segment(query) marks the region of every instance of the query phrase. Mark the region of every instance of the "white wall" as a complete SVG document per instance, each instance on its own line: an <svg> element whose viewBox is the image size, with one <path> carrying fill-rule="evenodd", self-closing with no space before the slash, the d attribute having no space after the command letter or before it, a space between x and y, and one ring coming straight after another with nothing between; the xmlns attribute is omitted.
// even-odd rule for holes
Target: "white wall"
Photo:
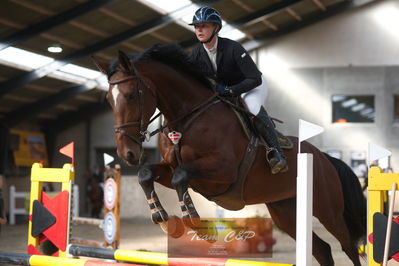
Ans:
<svg viewBox="0 0 399 266"><path fill-rule="evenodd" d="M399 24L399 1L393 0L386 0L384 1L378 1L360 8L343 13L300 30L280 38L271 44L261 50L260 56L261 60L261 68L268 68L277 61L291 68L314 67L369 66L386 66L399 64L399 36L398 32Z"/></svg>

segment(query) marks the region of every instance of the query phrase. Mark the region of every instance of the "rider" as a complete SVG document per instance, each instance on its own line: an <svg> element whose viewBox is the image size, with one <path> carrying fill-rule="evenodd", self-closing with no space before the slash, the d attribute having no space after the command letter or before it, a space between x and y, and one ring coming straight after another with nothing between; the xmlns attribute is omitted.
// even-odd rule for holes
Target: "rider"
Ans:
<svg viewBox="0 0 399 266"><path fill-rule="evenodd" d="M190 56L192 61L200 65L202 71L217 82L215 89L221 96L241 96L247 105L250 112L255 115L254 120L255 127L270 148L267 152L266 156L271 168L273 174L280 172L284 172L288 170L287 162L280 146L278 140L273 123L262 104L266 100L267 90L266 81L248 53L239 43L229 39L219 37L218 33L222 27L222 22L221 17L218 11L211 7L205 6L200 8L195 12L191 25L194 26L196 36L200 43L194 47Z"/></svg>

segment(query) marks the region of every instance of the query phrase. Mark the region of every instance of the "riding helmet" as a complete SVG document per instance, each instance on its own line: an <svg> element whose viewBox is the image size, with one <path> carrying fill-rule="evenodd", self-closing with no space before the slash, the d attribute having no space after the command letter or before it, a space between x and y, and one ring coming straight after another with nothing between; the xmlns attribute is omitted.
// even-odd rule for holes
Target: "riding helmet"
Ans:
<svg viewBox="0 0 399 266"><path fill-rule="evenodd" d="M211 22L218 24L221 29L222 27L222 21L220 13L215 9L211 7L207 6L206 6L199 8L195 13L193 17L192 23L188 24L190 25L194 25L198 23Z"/></svg>

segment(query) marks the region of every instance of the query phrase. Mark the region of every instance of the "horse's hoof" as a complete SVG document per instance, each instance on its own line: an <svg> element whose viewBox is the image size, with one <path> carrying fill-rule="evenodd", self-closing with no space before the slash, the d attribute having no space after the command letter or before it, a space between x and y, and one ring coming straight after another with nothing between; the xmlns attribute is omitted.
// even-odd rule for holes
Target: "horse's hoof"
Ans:
<svg viewBox="0 0 399 266"><path fill-rule="evenodd" d="M197 227L201 224L201 220L199 215L195 212L194 212L189 215L183 216L182 219L184 223L187 227Z"/></svg>
<svg viewBox="0 0 399 266"><path fill-rule="evenodd" d="M159 224L161 228L164 233L168 234L168 222L163 222L159 223Z"/></svg>
<svg viewBox="0 0 399 266"><path fill-rule="evenodd" d="M156 224L161 224L159 223L167 222L168 220L168 215L164 209L157 211L152 213L151 216L152 221Z"/></svg>
<svg viewBox="0 0 399 266"><path fill-rule="evenodd" d="M185 227L183 221L182 223L181 219L175 216L171 216L167 222L163 222L159 223L161 227L162 230L167 234L173 238L179 238L183 235L185 231Z"/></svg>

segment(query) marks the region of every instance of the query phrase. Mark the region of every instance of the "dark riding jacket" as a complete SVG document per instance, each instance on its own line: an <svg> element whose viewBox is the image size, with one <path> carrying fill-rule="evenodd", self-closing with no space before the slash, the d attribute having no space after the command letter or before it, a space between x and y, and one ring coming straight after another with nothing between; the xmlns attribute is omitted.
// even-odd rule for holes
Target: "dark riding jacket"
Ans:
<svg viewBox="0 0 399 266"><path fill-rule="evenodd" d="M213 79L220 84L226 85L237 95L249 91L258 86L262 83L261 74L256 65L248 53L241 44L230 39L218 37L216 62L217 68L217 72L215 73L208 55L202 43L200 43L194 47L190 55L190 59L197 64L199 64L200 70L207 76Z"/></svg>

